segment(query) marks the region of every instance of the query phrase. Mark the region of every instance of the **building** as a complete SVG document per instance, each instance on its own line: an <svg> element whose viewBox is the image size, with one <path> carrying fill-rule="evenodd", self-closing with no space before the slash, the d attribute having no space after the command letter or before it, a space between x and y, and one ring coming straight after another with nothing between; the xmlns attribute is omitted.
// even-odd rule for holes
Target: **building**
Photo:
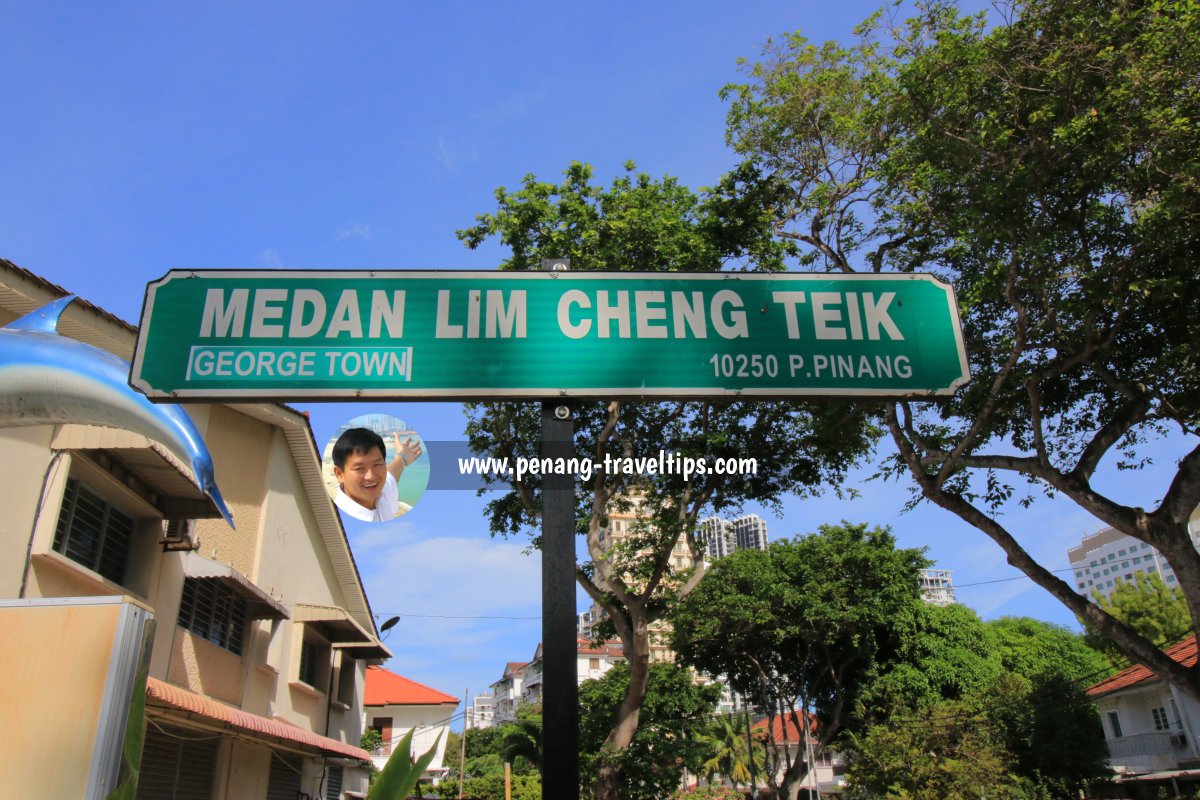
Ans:
<svg viewBox="0 0 1200 800"><path fill-rule="evenodd" d="M473 698L471 706L466 709L465 729L482 729L489 728L493 725L495 716L494 695L490 694L480 694Z"/></svg>
<svg viewBox="0 0 1200 800"><path fill-rule="evenodd" d="M1099 711L1109 752L1109 764L1118 774L1118 784L1148 784L1151 788L1165 787L1169 789L1171 781L1195 783L1200 780L1200 739L1200 703L1166 683L1144 666L1136 665L1090 687L1086 692ZM1193 636L1165 651L1170 657L1186 666L1194 667L1197 661L1197 639Z"/></svg>
<svg viewBox="0 0 1200 800"><path fill-rule="evenodd" d="M522 702L524 698L524 684L528 662L508 662L500 679L491 685L493 698L494 722L500 722L516 718L516 709Z"/></svg>
<svg viewBox="0 0 1200 800"><path fill-rule="evenodd" d="M730 521L717 517L710 517L700 521L699 525L700 535L705 544L705 555L711 559L724 557L738 549L767 549L769 540L766 520L757 515L749 514Z"/></svg>
<svg viewBox="0 0 1200 800"><path fill-rule="evenodd" d="M923 569L919 576L922 599L930 605L943 606L951 605L957 603L952 578L952 571L936 569Z"/></svg>
<svg viewBox="0 0 1200 800"><path fill-rule="evenodd" d="M411 753L415 756L426 752L436 745L436 753L422 776L436 784L448 770L443 764L447 736L459 702L458 698L423 685L378 666L371 666L367 669L364 702L364 728L379 731L382 744L372 755L375 767L382 770L398 741L412 731Z"/></svg>
<svg viewBox="0 0 1200 800"><path fill-rule="evenodd" d="M736 549L736 540L733 535L732 526L730 522L719 517L709 517L699 522L699 529L700 535L705 544L705 553L708 558L713 559L725 557Z"/></svg>
<svg viewBox="0 0 1200 800"><path fill-rule="evenodd" d="M767 522L757 515L751 514L734 519L731 524L735 541L736 549L751 549L766 550L769 544L767 526Z"/></svg>
<svg viewBox="0 0 1200 800"><path fill-rule="evenodd" d="M800 787L802 791L839 795L844 787L844 763L837 753L820 747L815 732L817 721L809 714L808 719L809 729L806 733L790 715L786 718L776 716L769 722L764 718L752 726L755 735L763 737L770 749L768 763L774 765L776 786L781 783L788 763L793 763L799 760L809 765L808 772ZM760 779L759 786L766 788L768 782Z"/></svg>
<svg viewBox="0 0 1200 800"><path fill-rule="evenodd" d="M359 747L366 668L392 655L381 642L342 524L322 483L319 454L305 415L284 405L260 402L187 405L187 409L211 454L218 483L237 525L236 531L224 521L190 465L138 431L65 422L0 428L0 482L5 512L0 528L0 600L127 596L152 613L156 624L149 641L145 735L138 798L202 797L208 800L305 796L329 800L364 796L370 756ZM96 307L78 300L64 311L57 332L128 360L134 351L136 329ZM0 324L6 324L66 294L64 290L6 261L0 261ZM53 756L72 719L49 715L8 722ZM36 628L27 640L4 642L47 661L70 660L77 643ZM45 709L54 708L54 685L46 684ZM58 756L56 770L82 768Z"/></svg>
<svg viewBox="0 0 1200 800"><path fill-rule="evenodd" d="M498 723L515 719L517 709L522 705L534 705L542 702L543 675L543 645L539 642L532 660L528 662L508 662L500 680L492 684L494 710L491 722ZM620 641L612 641L596 644L582 638L577 643L577 683L599 678L624 658Z"/></svg>
<svg viewBox="0 0 1200 800"><path fill-rule="evenodd" d="M1177 578L1165 557L1149 544L1137 540L1112 528L1106 528L1083 538L1079 545L1067 551L1077 589L1081 594L1090 595L1097 593L1107 599L1118 581L1131 582L1137 573L1157 574L1168 588L1178 587ZM1200 546L1200 508L1189 523L1189 534L1194 545Z"/></svg>

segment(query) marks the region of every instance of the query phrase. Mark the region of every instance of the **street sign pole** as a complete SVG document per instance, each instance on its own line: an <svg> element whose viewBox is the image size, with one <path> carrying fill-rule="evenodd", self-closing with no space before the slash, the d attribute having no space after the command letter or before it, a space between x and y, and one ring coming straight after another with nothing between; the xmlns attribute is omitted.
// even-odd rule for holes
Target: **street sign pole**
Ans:
<svg viewBox="0 0 1200 800"><path fill-rule="evenodd" d="M575 504L574 475L551 473L543 477L542 530L542 598L543 690L542 798L569 799L579 797L579 719L577 669L575 585ZM542 405L542 433L541 454L544 458L569 459L574 449L573 410L568 404L546 400Z"/></svg>

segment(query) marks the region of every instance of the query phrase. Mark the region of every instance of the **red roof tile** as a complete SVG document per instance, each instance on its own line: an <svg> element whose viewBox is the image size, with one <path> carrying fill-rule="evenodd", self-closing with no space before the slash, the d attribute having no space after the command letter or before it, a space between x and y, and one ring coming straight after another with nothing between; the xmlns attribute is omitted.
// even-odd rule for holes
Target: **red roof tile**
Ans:
<svg viewBox="0 0 1200 800"><path fill-rule="evenodd" d="M1157 678L1146 666L1136 665L1124 670L1111 677L1088 688L1087 695L1093 699ZM1185 666L1190 667L1196 665L1198 652L1196 635L1194 635L1164 651L1166 655Z"/></svg>
<svg viewBox="0 0 1200 800"><path fill-rule="evenodd" d="M796 721L801 718L799 712L795 719L789 713L786 718L778 716L774 718L770 733L770 739L776 743L789 742L803 742L803 733ZM752 725L752 730L766 732L768 720L764 719ZM809 714L810 733L816 732L817 720Z"/></svg>
<svg viewBox="0 0 1200 800"><path fill-rule="evenodd" d="M244 730L266 735L310 746L322 751L370 762L370 755L367 751L349 744L325 737L281 720L269 719L234 708L157 679L150 677L147 681L147 697L149 706L160 705L188 712Z"/></svg>
<svg viewBox="0 0 1200 800"><path fill-rule="evenodd" d="M458 699L377 666L369 666L367 670L364 705L369 706L404 705L431 705L458 704Z"/></svg>

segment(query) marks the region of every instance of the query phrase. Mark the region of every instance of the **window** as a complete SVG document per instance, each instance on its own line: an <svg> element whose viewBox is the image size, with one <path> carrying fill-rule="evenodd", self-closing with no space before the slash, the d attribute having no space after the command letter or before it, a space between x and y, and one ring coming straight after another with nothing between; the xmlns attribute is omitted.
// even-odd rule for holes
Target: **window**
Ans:
<svg viewBox="0 0 1200 800"><path fill-rule="evenodd" d="M342 651L341 656L341 662L338 679L338 689L337 700L348 706L354 705L355 691L355 681L357 668L355 659Z"/></svg>
<svg viewBox="0 0 1200 800"><path fill-rule="evenodd" d="M52 548L115 583L123 583L134 530L134 520L122 512L78 479L68 479Z"/></svg>
<svg viewBox="0 0 1200 800"><path fill-rule="evenodd" d="M1175 583L1176 579L1175 575L1171 574L1167 576L1166 581L1168 583Z"/></svg>
<svg viewBox="0 0 1200 800"><path fill-rule="evenodd" d="M1170 726L1165 708L1159 707L1151 710L1155 731L1169 730Z"/></svg>
<svg viewBox="0 0 1200 800"><path fill-rule="evenodd" d="M588 666L590 670L598 670L600 667L600 662L599 658L589 658Z"/></svg>
<svg viewBox="0 0 1200 800"><path fill-rule="evenodd" d="M177 624L195 635L229 651L237 656L242 654L246 609L245 600L224 584L215 580L190 578L185 578Z"/></svg>
<svg viewBox="0 0 1200 800"><path fill-rule="evenodd" d="M310 633L306 626L305 634L301 644L299 670L298 677L300 681L315 689L323 692L329 687L331 664L331 648L327 643Z"/></svg>
<svg viewBox="0 0 1200 800"><path fill-rule="evenodd" d="M1120 549L1118 553L1119 556L1124 556L1128 553L1126 549Z"/></svg>
<svg viewBox="0 0 1200 800"><path fill-rule="evenodd" d="M1130 566L1130 563L1127 559L1126 561L1122 561L1121 566L1124 570Z"/></svg>
<svg viewBox="0 0 1200 800"><path fill-rule="evenodd" d="M325 798L328 800L341 800L342 796L343 774L343 768L340 766L330 766L327 773Z"/></svg>
<svg viewBox="0 0 1200 800"><path fill-rule="evenodd" d="M370 728L379 732L382 744L378 753L382 755L388 755L391 753L392 737L392 717L379 717L372 720Z"/></svg>
<svg viewBox="0 0 1200 800"><path fill-rule="evenodd" d="M1123 734L1118 715L1116 711L1108 711L1107 715L1114 738L1122 738Z"/></svg>

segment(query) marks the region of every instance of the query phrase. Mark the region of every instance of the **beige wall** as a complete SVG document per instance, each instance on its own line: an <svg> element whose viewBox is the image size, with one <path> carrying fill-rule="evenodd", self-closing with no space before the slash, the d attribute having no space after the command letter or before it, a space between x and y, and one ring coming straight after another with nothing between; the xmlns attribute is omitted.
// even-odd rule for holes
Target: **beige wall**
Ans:
<svg viewBox="0 0 1200 800"><path fill-rule="evenodd" d="M42 489L43 478L51 458L49 446L53 430L49 425L36 427L0 429L0 484L3 488L0 519L0 597L15 598L19 596L34 519Z"/></svg>
<svg viewBox="0 0 1200 800"><path fill-rule="evenodd" d="M219 404L209 409L205 439L213 458L217 483L233 515L237 530L232 530L223 519L201 520L197 526L197 535L201 542L200 553L230 566L243 574L253 577L255 573L255 561L262 523L261 506L265 492L266 479L273 437L273 427Z"/></svg>

